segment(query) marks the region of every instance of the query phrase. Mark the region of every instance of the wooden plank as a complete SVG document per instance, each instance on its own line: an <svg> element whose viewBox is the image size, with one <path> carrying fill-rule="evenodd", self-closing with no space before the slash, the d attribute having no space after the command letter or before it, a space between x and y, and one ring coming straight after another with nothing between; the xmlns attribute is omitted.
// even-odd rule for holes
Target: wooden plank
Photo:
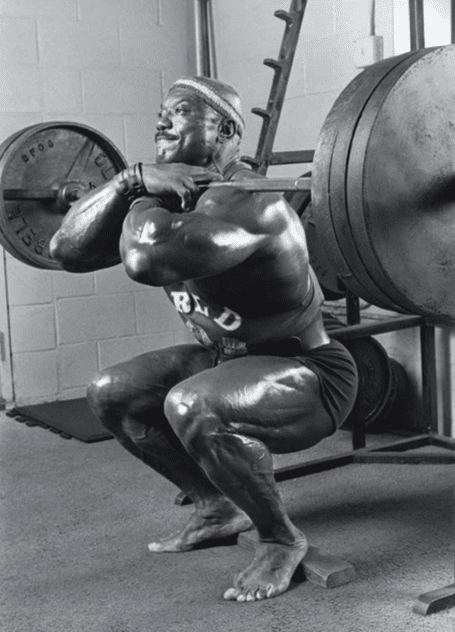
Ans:
<svg viewBox="0 0 455 632"><path fill-rule="evenodd" d="M443 588L428 592L421 595L419 597L413 608L413 611L418 614L427 615L442 611L451 608L455 606L455 582Z"/></svg>
<svg viewBox="0 0 455 632"><path fill-rule="evenodd" d="M310 546L306 555L302 563L305 576L309 581L325 588L334 588L352 582L355 578L355 569L351 564L342 558L322 551L319 548Z"/></svg>
<svg viewBox="0 0 455 632"><path fill-rule="evenodd" d="M334 588L352 582L355 578L355 570L352 564L337 556L322 551L317 547L309 546L308 551L302 562L303 572L306 579L319 586L326 588ZM248 549L253 550L258 542L258 534L256 529L251 529L238 535L238 544Z"/></svg>

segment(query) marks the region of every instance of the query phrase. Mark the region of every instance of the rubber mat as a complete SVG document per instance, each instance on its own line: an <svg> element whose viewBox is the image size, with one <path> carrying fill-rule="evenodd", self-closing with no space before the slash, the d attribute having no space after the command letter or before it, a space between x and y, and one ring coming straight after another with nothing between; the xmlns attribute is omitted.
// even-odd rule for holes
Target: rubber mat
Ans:
<svg viewBox="0 0 455 632"><path fill-rule="evenodd" d="M84 442L95 442L113 438L111 434L103 428L98 420L91 411L85 398L58 401L33 405L17 407L6 412L7 415L29 426L39 426L58 434L66 439L75 438Z"/></svg>

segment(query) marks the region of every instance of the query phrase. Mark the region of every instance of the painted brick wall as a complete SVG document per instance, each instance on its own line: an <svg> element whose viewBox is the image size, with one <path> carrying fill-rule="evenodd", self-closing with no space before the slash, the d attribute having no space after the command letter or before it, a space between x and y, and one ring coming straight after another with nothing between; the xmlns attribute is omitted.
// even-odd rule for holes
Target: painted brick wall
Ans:
<svg viewBox="0 0 455 632"><path fill-rule="evenodd" d="M176 77L195 71L192 3L186 0L7 0L0 0L0 141L26 126L53 120L73 121L94 127L116 144L129 162L154 160L153 135L157 112L164 93ZM24 265L6 254L5 268L10 330L4 333L11 348L11 362L3 371L3 395L19 404L83 396L87 384L99 369L142 352L186 340L188 336L162 291L137 284L127 278L121 266L93 273L78 275L40 270ZM5 384L5 375L13 384Z"/></svg>
<svg viewBox="0 0 455 632"><path fill-rule="evenodd" d="M308 0L307 8L274 147L276 151L314 149L322 124L338 94L359 71L355 64L353 56L355 40L370 33L369 0ZM219 78L233 84L240 92L244 105L247 128L243 154L254 155L262 120L249 112L252 106L266 107L274 71L262 64L263 58L277 58L284 28L283 22L272 15L276 9L289 9L291 0L249 0L240 5L236 0L215 0L215 12L218 72ZM384 36L384 57L409 51L408 0L376 0L376 34ZM438 333L440 404L440 428L455 437L454 415L455 393L453 387L455 338L453 332L441 329ZM411 376L417 389L420 385L419 331L414 329L379 336L378 340L406 369ZM427 0L425 4L425 27L426 45L431 46L450 43L449 0ZM269 175L300 175L310 169L311 164L269 168ZM368 318L380 318L384 316L381 309L368 309Z"/></svg>
<svg viewBox="0 0 455 632"><path fill-rule="evenodd" d="M274 149L282 150L314 149L323 122L337 95L358 72L353 59L354 40L368 34L370 26L368 11L369 0L308 0L307 6ZM219 78L234 84L241 94L244 105L247 128L244 143L244 154L254 154L261 124L261 118L250 113L251 106L265 107L271 86L273 71L261 63L265 57L277 58L285 24L272 14L278 9L289 9L291 0L247 0L239 10L237 0L214 0L218 67ZM377 33L383 35L385 55L393 55L393 0L379 0L377 14ZM302 165L270 169L270 175L302 173Z"/></svg>

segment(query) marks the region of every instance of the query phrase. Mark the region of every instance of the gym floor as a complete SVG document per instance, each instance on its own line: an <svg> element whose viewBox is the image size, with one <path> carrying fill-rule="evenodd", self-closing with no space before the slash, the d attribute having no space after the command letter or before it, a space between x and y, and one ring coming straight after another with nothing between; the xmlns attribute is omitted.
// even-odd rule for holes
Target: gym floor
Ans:
<svg viewBox="0 0 455 632"><path fill-rule="evenodd" d="M356 578L352 583L332 589L324 589L308 582L298 583L278 598L251 604L224 603L222 596L232 577L246 565L250 553L238 545L209 548L182 554L149 555L146 546L149 540L177 530L192 509L175 505L176 488L133 458L112 440L89 444L64 439L38 427L30 428L2 414L0 418L0 457L2 462L1 629L8 632L212 632L218 628L226 632L293 632L310 631L364 632L374 627L378 632L455 632L454 610L424 617L411 611L418 595L454 582L454 471L452 465L352 465L278 484L293 521L306 532L311 544L347 560L355 566ZM279 466L350 450L350 433L342 431L306 452L276 458ZM369 445L391 439L384 435L368 435Z"/></svg>

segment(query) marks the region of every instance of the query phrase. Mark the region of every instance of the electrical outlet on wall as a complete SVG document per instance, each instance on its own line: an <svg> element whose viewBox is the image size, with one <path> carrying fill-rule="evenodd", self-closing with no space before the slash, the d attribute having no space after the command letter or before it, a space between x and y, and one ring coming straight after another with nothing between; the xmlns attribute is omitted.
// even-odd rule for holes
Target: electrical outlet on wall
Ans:
<svg viewBox="0 0 455 632"><path fill-rule="evenodd" d="M356 67L358 68L362 68L375 63L383 58L383 36L370 35L358 39L354 41L353 59Z"/></svg>

